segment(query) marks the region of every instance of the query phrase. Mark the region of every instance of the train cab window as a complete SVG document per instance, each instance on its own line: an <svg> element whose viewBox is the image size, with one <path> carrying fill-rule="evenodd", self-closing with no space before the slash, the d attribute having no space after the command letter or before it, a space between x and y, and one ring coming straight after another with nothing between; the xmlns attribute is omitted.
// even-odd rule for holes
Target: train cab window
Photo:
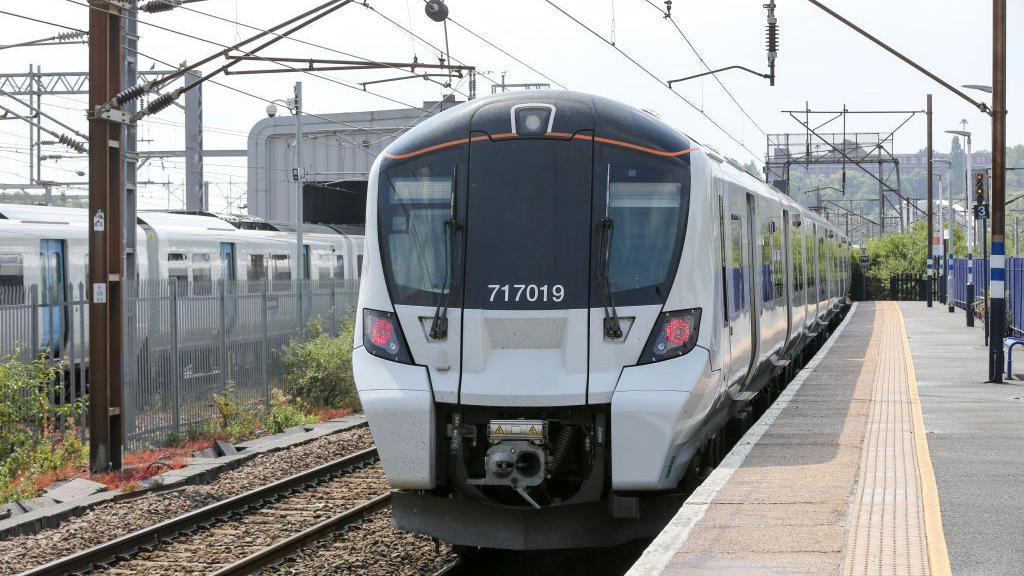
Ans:
<svg viewBox="0 0 1024 576"><path fill-rule="evenodd" d="M456 156L453 152L436 152L392 165L381 171L379 198L379 220L382 255L389 286L396 303L407 304L433 305L444 288L447 272L447 239L445 221L450 217ZM355 270L356 277L360 275L362 257L358 255Z"/></svg>
<svg viewBox="0 0 1024 576"><path fill-rule="evenodd" d="M24 273L22 256L18 254L0 254L0 305L5 304L22 304L24 301Z"/></svg>
<svg viewBox="0 0 1024 576"><path fill-rule="evenodd" d="M345 280L346 276L345 267L345 259L344 255L337 255L334 270L334 280Z"/></svg>
<svg viewBox="0 0 1024 576"><path fill-rule="evenodd" d="M271 256L271 279L274 291L288 291L291 287L291 281L290 256L285 254L275 254Z"/></svg>
<svg viewBox="0 0 1024 576"><path fill-rule="evenodd" d="M662 302L675 278L676 266L684 237L689 196L688 162L678 159L665 159L616 147L603 147L602 154L607 189L605 197L597 199L599 205L607 202L607 212L603 211L613 222L608 273L616 304L623 305L651 304Z"/></svg>
<svg viewBox="0 0 1024 576"><path fill-rule="evenodd" d="M167 254L168 270L168 280L173 283L180 285L179 289L184 289L188 282L188 267L185 253L172 252Z"/></svg>
<svg viewBox="0 0 1024 576"><path fill-rule="evenodd" d="M250 281L261 281L266 280L268 276L267 271L267 267L266 256L262 254L251 254L249 260L249 266L247 274L247 279Z"/></svg>
<svg viewBox="0 0 1024 576"><path fill-rule="evenodd" d="M193 283L192 288L194 295L208 295L212 294L212 278L210 264L210 253L195 253L191 255L192 263L192 279Z"/></svg>

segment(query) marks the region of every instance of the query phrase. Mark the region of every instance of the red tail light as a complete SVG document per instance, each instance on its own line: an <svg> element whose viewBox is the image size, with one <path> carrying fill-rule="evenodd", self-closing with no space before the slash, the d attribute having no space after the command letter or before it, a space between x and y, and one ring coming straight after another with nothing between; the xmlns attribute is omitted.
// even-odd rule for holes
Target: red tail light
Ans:
<svg viewBox="0 0 1024 576"><path fill-rule="evenodd" d="M412 364L412 359L398 324L398 320L394 313L367 309L363 310L363 342L365 349L373 355L394 361L408 364Z"/></svg>
<svg viewBox="0 0 1024 576"><path fill-rule="evenodd" d="M700 308L679 311L662 313L656 322L640 360L640 364L650 363L677 357L688 353L696 344L701 314Z"/></svg>

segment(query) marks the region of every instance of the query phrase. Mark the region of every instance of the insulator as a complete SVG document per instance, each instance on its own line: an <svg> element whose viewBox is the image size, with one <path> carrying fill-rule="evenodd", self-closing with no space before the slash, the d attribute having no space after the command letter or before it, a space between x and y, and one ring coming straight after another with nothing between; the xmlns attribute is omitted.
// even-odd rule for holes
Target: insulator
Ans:
<svg viewBox="0 0 1024 576"><path fill-rule="evenodd" d="M84 153L86 150L85 144L76 140L65 134L61 134L58 138L58 142L79 153Z"/></svg>
<svg viewBox="0 0 1024 576"><path fill-rule="evenodd" d="M671 18L672 4L672 0L665 0L664 4L665 4L665 11L664 17L667 18Z"/></svg>
<svg viewBox="0 0 1024 576"><path fill-rule="evenodd" d="M56 35L55 39L60 42L72 41L77 39L84 38L88 36L88 32L84 31L64 31L66 32L61 32Z"/></svg>
<svg viewBox="0 0 1024 576"><path fill-rule="evenodd" d="M149 102L146 108L146 115L150 115L155 114L170 106L179 95L177 91L170 93L161 95Z"/></svg>
<svg viewBox="0 0 1024 576"><path fill-rule="evenodd" d="M117 93L114 97L114 101L119 105L123 105L128 102L135 100L142 96L146 91L146 85L136 85Z"/></svg>
<svg viewBox="0 0 1024 576"><path fill-rule="evenodd" d="M775 18L771 18L767 27L766 35L767 39L767 48L770 53L777 53L778 51L779 39L778 26Z"/></svg>
<svg viewBox="0 0 1024 576"><path fill-rule="evenodd" d="M149 13L155 13L168 11L180 6L182 4L181 0L151 0L139 7L139 10Z"/></svg>

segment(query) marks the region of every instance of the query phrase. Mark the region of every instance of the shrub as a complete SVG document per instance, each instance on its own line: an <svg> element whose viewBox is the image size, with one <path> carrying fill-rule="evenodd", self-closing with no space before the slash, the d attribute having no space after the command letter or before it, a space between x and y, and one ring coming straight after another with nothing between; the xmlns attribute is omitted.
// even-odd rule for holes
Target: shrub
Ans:
<svg viewBox="0 0 1024 576"><path fill-rule="evenodd" d="M358 411L360 406L354 382L351 363L353 334L355 321L353 317L343 322L341 332L336 336L325 333L319 320L313 322L304 337L292 340L283 350L283 358L288 368L287 381L289 393L310 408L342 408Z"/></svg>
<svg viewBox="0 0 1024 576"><path fill-rule="evenodd" d="M228 384L223 394L214 394L214 403L220 416L220 422L208 431L208 436L228 440L234 443L250 439L258 435L264 427L259 408L247 409L240 404L234 384Z"/></svg>
<svg viewBox="0 0 1024 576"><path fill-rule="evenodd" d="M316 422L318 418L314 415L306 414L301 407L293 404L293 399L279 389L272 390L271 407L267 420L268 425L272 432L277 433L291 427Z"/></svg>
<svg viewBox="0 0 1024 576"><path fill-rule="evenodd" d="M85 462L89 451L75 433L75 425L85 410L85 399L62 405L55 405L51 400L64 394L59 378L67 364L63 361L54 363L47 360L47 353L32 362L20 362L17 350L13 355L0 358L0 501L34 496L37 490L35 484L39 478Z"/></svg>

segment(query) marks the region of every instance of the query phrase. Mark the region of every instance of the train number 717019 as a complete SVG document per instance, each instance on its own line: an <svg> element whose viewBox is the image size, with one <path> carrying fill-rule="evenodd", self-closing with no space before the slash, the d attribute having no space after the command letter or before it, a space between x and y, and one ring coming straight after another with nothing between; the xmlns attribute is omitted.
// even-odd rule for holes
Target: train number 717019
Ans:
<svg viewBox="0 0 1024 576"><path fill-rule="evenodd" d="M534 284L492 284L487 286L490 290L490 302L500 301L507 302L538 302L560 302L564 299L565 293L564 286L560 284L550 285L544 284L540 285Z"/></svg>

